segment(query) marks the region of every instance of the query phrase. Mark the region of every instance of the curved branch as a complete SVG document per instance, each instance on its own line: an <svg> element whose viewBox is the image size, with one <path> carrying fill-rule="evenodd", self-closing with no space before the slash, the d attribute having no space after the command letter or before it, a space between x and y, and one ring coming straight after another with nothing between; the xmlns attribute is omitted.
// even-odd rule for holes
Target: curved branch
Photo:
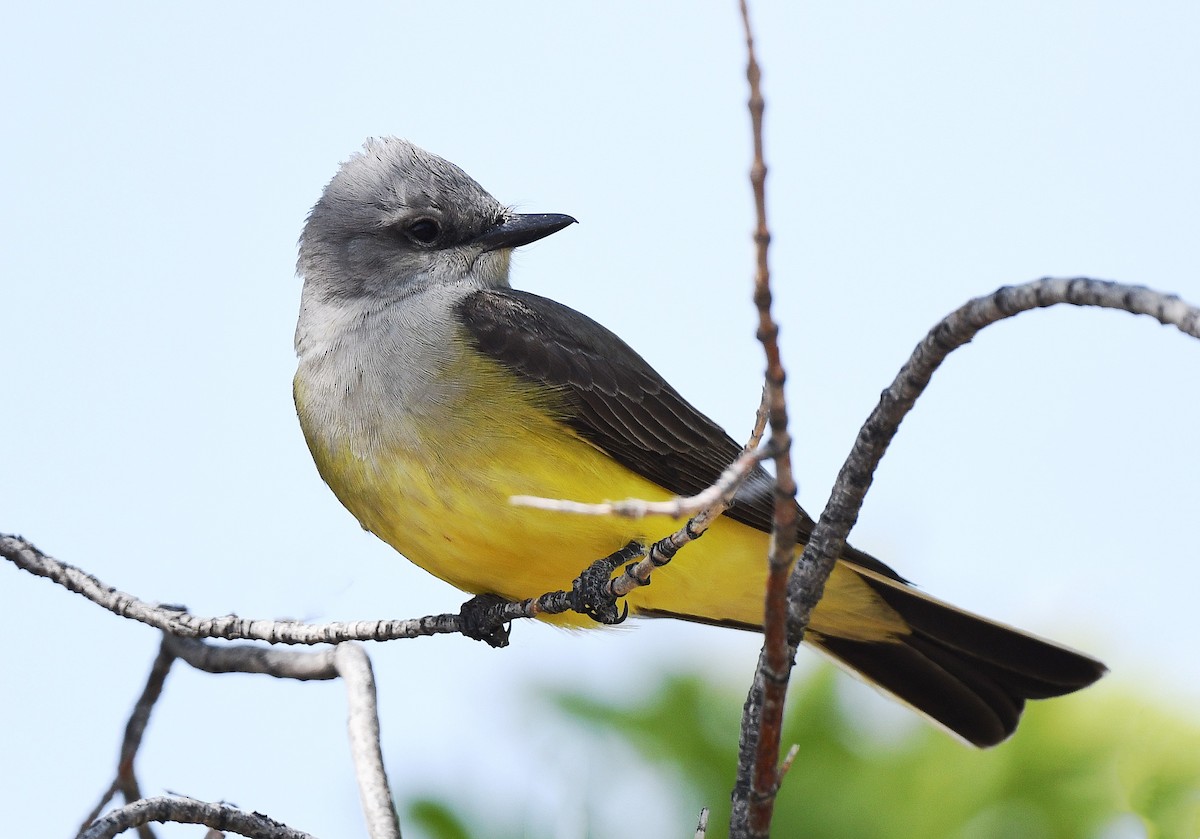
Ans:
<svg viewBox="0 0 1200 839"><path fill-rule="evenodd" d="M184 638L166 633L164 637L164 646L180 659L198 670L214 674L229 673L248 673L268 675L277 678L303 681L336 679L340 674L335 665L335 648L311 651L272 649L250 644L224 645L218 646L193 638Z"/></svg>
<svg viewBox="0 0 1200 839"><path fill-rule="evenodd" d="M116 810L99 819L79 835L79 839L110 839L126 830L153 822L168 822L201 824L219 831L230 832L253 839L316 839L309 834L290 828L259 813L249 813L224 804L209 803L179 796L161 796L137 801Z"/></svg>
<svg viewBox="0 0 1200 839"><path fill-rule="evenodd" d="M1003 287L986 296L972 299L939 322L919 343L860 430L851 451L835 481L830 498L789 581L789 633L794 643L798 643L836 560L856 519L877 467L900 424L948 354L970 341L983 328L1025 311L1062 304L1114 309L1149 316L1194 338L1200 338L1200 310L1177 297L1139 286L1080 277L1076 278L1044 278L1021 285Z"/></svg>

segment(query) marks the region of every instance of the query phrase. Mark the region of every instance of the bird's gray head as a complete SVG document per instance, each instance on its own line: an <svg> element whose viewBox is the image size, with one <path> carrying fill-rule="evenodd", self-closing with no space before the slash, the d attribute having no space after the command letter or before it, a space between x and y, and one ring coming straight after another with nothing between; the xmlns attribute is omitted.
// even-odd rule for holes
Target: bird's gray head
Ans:
<svg viewBox="0 0 1200 839"><path fill-rule="evenodd" d="M373 298L382 301L398 299L430 286L461 282L490 285L506 285L510 250L554 232L575 221L567 215L519 215L502 205L460 168L399 138L375 138L341 166L310 213L301 237L297 270L304 277L306 294L316 294L327 300Z"/></svg>

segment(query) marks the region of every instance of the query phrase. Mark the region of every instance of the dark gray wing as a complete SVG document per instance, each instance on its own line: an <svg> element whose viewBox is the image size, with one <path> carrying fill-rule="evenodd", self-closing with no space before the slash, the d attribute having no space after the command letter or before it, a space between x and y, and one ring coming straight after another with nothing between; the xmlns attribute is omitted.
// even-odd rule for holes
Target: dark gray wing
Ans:
<svg viewBox="0 0 1200 839"><path fill-rule="evenodd" d="M711 485L742 450L724 431L681 396L647 362L615 334L583 314L547 298L505 287L475 291L458 303L458 317L477 349L518 375L553 389L560 396L561 421L622 465L678 496L694 495ZM760 467L749 478L725 516L769 533L773 516L772 478ZM883 563L848 547L843 557L896 579L901 579ZM799 536L803 543L811 533L813 521L801 510Z"/></svg>
<svg viewBox="0 0 1200 839"><path fill-rule="evenodd" d="M561 421L627 468L678 495L693 495L710 486L740 452L740 446L674 390L650 365L616 335L581 313L546 298L513 289L487 289L471 294L459 303L458 314L477 349L522 377L550 387L561 396ZM761 470L727 515L760 530L771 530L772 510L769 474Z"/></svg>

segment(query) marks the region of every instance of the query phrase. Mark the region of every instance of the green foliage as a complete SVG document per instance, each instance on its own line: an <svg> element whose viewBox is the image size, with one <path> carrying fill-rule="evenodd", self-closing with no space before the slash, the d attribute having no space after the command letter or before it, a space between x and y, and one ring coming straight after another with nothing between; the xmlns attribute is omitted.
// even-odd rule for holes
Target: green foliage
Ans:
<svg viewBox="0 0 1200 839"><path fill-rule="evenodd" d="M412 828L424 835L438 839L468 839L484 836L504 839L492 824L486 832L472 829L462 815L454 809L450 803L426 797L410 800L405 808L402 822L406 835ZM509 835L515 836L520 835L515 832Z"/></svg>
<svg viewBox="0 0 1200 839"><path fill-rule="evenodd" d="M1139 819L1149 839L1200 836L1200 727L1101 687L1075 696L1030 704L1017 735L1005 744L981 753L926 725L897 740L882 744L851 719L836 698L834 670L825 668L803 682L793 682L783 748L794 742L801 747L777 801L772 836L812 839L857 839L886 836L890 839L1076 839L1101 836L1120 823L1126 837ZM708 837L722 837L728 824L742 697L693 674L667 677L652 698L633 704L600 701L578 693L559 694L554 701L558 711L604 740L620 739L652 765L681 779L681 812L697 812L702 804L713 809ZM459 839L472 834L444 808L445 831L424 820L429 836ZM677 835L691 835L682 823Z"/></svg>

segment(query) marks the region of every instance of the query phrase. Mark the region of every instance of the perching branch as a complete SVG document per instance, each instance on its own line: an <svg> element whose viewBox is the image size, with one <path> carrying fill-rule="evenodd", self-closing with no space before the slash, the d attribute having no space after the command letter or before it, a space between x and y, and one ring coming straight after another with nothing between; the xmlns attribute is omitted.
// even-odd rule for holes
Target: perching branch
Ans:
<svg viewBox="0 0 1200 839"><path fill-rule="evenodd" d="M22 569L55 582L121 617L131 618L179 638L215 638L227 640L263 641L274 644L334 644L350 641L380 641L456 633L480 638L479 631L466 614L444 614L404 620L382 620L310 624L288 620L243 619L237 616L199 617L189 614L183 607L155 605L118 590L76 567L48 556L26 539L16 535L0 534L0 554ZM531 618L544 613L559 613L573 608L569 592L559 591L515 603L498 600L484 613L483 623L494 628L519 618ZM505 646L507 635L503 633L493 646Z"/></svg>
<svg viewBox="0 0 1200 839"><path fill-rule="evenodd" d="M27 540L17 535L0 534L0 555L24 570L57 583L121 617L130 618L168 633L188 638L217 638L229 640L256 640L270 643L307 645L348 641L389 640L461 632L461 618L457 615L445 614L405 620L384 620L307 624L299 621L244 619L233 615L204 618L188 614L182 607L152 604L120 591L78 568L48 556Z"/></svg>

